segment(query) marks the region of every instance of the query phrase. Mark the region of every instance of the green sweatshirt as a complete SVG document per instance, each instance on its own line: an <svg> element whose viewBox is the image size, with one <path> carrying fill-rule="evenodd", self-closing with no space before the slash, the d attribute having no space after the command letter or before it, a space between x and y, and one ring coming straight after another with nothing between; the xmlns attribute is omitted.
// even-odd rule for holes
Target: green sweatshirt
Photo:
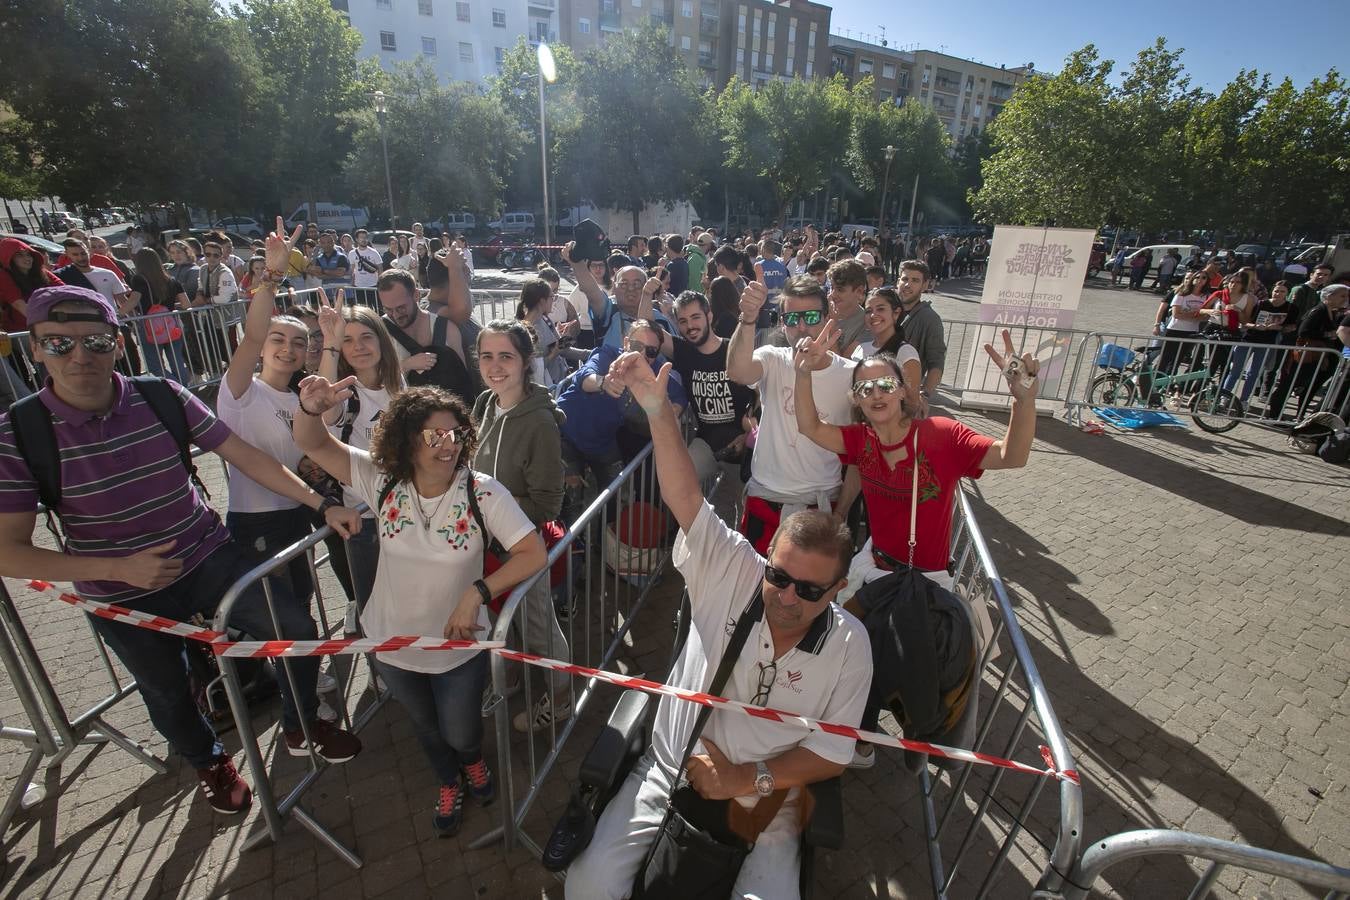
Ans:
<svg viewBox="0 0 1350 900"><path fill-rule="evenodd" d="M477 425L478 445L472 464L473 469L491 476L503 484L535 525L556 519L560 512L564 493L564 480L559 426L566 418L556 407L549 391L535 384L528 384L524 399L499 415L495 395L489 390L482 393L474 403L473 420Z"/></svg>

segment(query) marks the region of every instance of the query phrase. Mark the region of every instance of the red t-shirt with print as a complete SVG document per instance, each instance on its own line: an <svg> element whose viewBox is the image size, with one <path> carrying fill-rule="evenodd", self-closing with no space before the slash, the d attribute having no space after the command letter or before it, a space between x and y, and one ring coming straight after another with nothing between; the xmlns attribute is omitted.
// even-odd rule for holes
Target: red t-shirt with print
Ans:
<svg viewBox="0 0 1350 900"><path fill-rule="evenodd" d="M884 459L879 438L868 423L841 427L845 449L839 460L858 467L874 547L902 562L907 561L915 437L918 441L919 476L914 566L925 571L945 570L949 561L951 528L956 488L962 476L977 478L983 473L979 463L995 441L952 419L937 417L914 421L902 444L905 454L893 470Z"/></svg>

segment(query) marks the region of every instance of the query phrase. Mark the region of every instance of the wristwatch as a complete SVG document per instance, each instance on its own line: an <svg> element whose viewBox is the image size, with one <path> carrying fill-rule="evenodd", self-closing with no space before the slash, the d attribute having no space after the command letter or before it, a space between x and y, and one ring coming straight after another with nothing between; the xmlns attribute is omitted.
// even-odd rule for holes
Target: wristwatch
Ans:
<svg viewBox="0 0 1350 900"><path fill-rule="evenodd" d="M473 586L479 593L482 598L483 603L488 604L493 600L491 590L483 579L479 579L473 582Z"/></svg>
<svg viewBox="0 0 1350 900"><path fill-rule="evenodd" d="M316 511L319 516L325 515L328 509L341 506L341 502L333 497L325 496L320 505Z"/></svg>
<svg viewBox="0 0 1350 900"><path fill-rule="evenodd" d="M754 780L754 787L757 794L764 797L771 795L774 791L774 778L765 761L756 761L756 776Z"/></svg>

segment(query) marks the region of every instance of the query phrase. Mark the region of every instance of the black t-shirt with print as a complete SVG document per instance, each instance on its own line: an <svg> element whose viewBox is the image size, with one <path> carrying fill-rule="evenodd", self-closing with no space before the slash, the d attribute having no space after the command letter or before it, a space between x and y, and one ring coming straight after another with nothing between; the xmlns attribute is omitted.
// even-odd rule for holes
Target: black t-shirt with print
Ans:
<svg viewBox="0 0 1350 900"><path fill-rule="evenodd" d="M1254 311L1252 319L1253 324L1289 325L1296 312L1295 306L1287 301L1278 306L1267 299L1259 302ZM1250 329L1246 333L1246 340L1251 343L1268 344L1276 343L1283 329L1264 330Z"/></svg>
<svg viewBox="0 0 1350 900"><path fill-rule="evenodd" d="M683 338L675 338L673 367L680 377L698 423L697 435L705 441L714 452L719 451L732 442L741 432L741 420L755 398L751 389L731 381L726 375L728 342L723 340L718 350L710 354L703 353Z"/></svg>

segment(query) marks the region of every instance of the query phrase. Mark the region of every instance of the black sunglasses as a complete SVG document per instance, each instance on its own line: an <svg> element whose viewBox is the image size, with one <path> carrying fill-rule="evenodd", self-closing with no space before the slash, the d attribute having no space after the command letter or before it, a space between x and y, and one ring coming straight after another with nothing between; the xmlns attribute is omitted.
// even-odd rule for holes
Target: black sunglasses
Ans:
<svg viewBox="0 0 1350 900"><path fill-rule="evenodd" d="M39 338L37 342L45 355L56 357L63 357L69 355L74 350L77 338L63 335L53 335ZM106 354L113 352L116 348L117 341L115 334L91 334L79 338L80 343L91 353Z"/></svg>
<svg viewBox="0 0 1350 900"><path fill-rule="evenodd" d="M639 352L644 354L648 360L656 360L660 354L660 348L646 345L639 342L632 342L630 347L633 352Z"/></svg>
<svg viewBox="0 0 1350 900"><path fill-rule="evenodd" d="M835 581L825 587L808 581L795 579L786 572L770 564L766 564L763 578L776 588L783 589L793 585L799 598L806 601L817 602L833 589Z"/></svg>

